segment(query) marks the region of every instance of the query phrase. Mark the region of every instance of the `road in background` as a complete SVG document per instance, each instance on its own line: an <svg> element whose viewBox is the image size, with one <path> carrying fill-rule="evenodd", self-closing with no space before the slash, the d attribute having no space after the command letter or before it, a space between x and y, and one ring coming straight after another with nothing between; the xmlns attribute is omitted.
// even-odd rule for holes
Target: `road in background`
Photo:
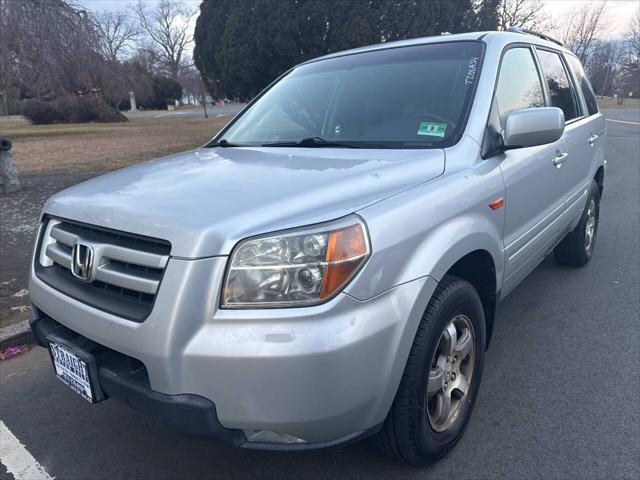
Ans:
<svg viewBox="0 0 640 480"><path fill-rule="evenodd" d="M200 107L183 107L176 110L169 111L147 110L141 110L133 112L123 112L129 119L150 117L157 118L175 117L194 118L204 118L204 110ZM208 106L207 111L209 117L230 117L234 116L242 110L247 105L244 103L228 103L221 106L220 105Z"/></svg>
<svg viewBox="0 0 640 480"><path fill-rule="evenodd" d="M608 164L597 245L592 262L582 269L560 267L549 257L501 305L486 363L476 408L466 433L457 448L435 466L417 469L393 463L366 441L337 450L291 454L233 449L177 435L114 400L92 406L55 379L47 352L39 347L20 357L0 363L0 415L5 424L51 476L60 479L134 478L173 479L214 478L218 479L269 478L306 479L561 478L623 479L640 477L640 329L639 325L640 257L640 110L606 110L608 134L606 153ZM0 478L12 478L0 464Z"/></svg>

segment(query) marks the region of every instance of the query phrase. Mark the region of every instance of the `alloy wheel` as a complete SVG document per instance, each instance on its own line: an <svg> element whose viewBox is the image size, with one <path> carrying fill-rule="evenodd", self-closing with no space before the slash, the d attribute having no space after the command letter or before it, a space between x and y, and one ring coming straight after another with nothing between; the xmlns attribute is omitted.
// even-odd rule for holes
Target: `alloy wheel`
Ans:
<svg viewBox="0 0 640 480"><path fill-rule="evenodd" d="M473 375L475 359L475 335L471 321L466 315L459 314L449 321L440 338L430 366L425 402L430 426L437 432L445 431L456 419L467 396Z"/></svg>

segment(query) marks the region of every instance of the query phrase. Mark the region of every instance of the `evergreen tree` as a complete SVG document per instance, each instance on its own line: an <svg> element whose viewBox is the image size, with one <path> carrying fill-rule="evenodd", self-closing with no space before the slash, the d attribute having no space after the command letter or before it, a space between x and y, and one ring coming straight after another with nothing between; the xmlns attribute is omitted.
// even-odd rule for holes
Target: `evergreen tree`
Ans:
<svg viewBox="0 0 640 480"><path fill-rule="evenodd" d="M219 77L220 70L217 61L216 51L222 38L231 13L233 9L239 7L242 2L238 0L204 0L200 7L200 14L197 19L194 35L195 45L193 55L195 64L200 72L210 94L215 98L224 95L224 90L220 84Z"/></svg>
<svg viewBox="0 0 640 480"><path fill-rule="evenodd" d="M481 29L490 29L497 24L497 0L220 0L202 0L200 16L196 25L194 59L213 97L238 97L245 100L254 96L282 73L302 61L329 53L380 42Z"/></svg>
<svg viewBox="0 0 640 480"><path fill-rule="evenodd" d="M475 28L480 31L488 31L497 30L498 26L498 18L499 14L498 11L500 4L500 0L484 0L478 9L477 14L475 17L477 20L475 24Z"/></svg>

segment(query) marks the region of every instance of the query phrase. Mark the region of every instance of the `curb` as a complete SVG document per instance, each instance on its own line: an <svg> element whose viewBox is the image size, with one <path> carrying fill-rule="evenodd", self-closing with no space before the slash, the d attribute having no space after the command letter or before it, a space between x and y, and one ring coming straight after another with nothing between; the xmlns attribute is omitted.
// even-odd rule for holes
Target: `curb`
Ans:
<svg viewBox="0 0 640 480"><path fill-rule="evenodd" d="M16 345L28 343L28 344L33 343L33 337L30 329L28 320L24 320L17 323L6 327L0 328L0 349L12 345Z"/></svg>

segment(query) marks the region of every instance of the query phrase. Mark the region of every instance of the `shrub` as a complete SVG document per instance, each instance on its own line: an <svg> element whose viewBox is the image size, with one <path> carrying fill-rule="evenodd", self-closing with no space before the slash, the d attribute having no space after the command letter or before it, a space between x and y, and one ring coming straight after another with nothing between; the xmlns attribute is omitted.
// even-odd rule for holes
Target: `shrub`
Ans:
<svg viewBox="0 0 640 480"><path fill-rule="evenodd" d="M48 124L61 122L63 118L61 114L56 107L55 103L37 99L32 99L25 102L22 109L22 114L30 120L34 124Z"/></svg>
<svg viewBox="0 0 640 480"><path fill-rule="evenodd" d="M179 82L169 77L161 75L155 75L151 82L151 93L148 99L138 99L138 107L145 109L167 109L167 104L175 100L179 100L182 96L182 87Z"/></svg>
<svg viewBox="0 0 640 480"><path fill-rule="evenodd" d="M96 122L103 123L127 121L126 117L97 97L89 96L80 97L76 96L63 97L51 102L44 101L39 99L33 99L26 102L23 108L23 115L35 124L66 123L79 123Z"/></svg>
<svg viewBox="0 0 640 480"><path fill-rule="evenodd" d="M82 123L93 122L106 123L123 121L127 120L125 116L107 104L99 98L94 96L77 97L71 96L59 98L56 102L58 109L61 113L65 123Z"/></svg>
<svg viewBox="0 0 640 480"><path fill-rule="evenodd" d="M7 98L7 115L21 115L24 101L18 98L12 97Z"/></svg>

